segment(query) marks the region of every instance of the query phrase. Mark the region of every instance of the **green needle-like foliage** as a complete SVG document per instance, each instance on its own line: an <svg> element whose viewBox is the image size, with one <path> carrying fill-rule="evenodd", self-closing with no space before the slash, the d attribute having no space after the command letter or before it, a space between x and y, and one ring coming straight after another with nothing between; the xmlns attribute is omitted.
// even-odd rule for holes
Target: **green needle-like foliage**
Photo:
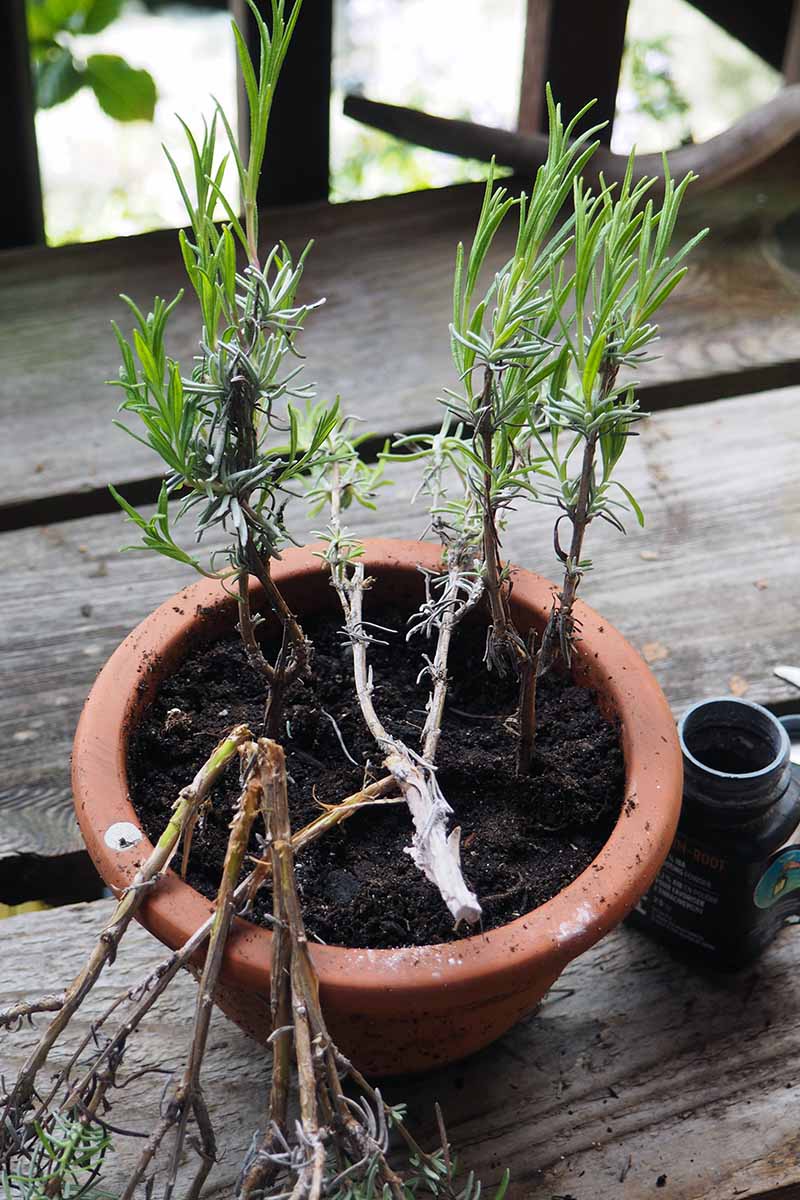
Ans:
<svg viewBox="0 0 800 1200"><path fill-rule="evenodd" d="M686 273L685 259L708 231L701 231L671 254L670 248L682 199L694 176L688 175L675 187L664 158L664 200L659 209L647 196L655 181L644 177L634 184L634 156L619 189L603 185L595 196L579 179L574 182L572 251L575 268L565 282L563 263L551 270L551 291L558 346L548 387L529 412L529 427L540 452L538 499L561 509L553 541L564 568L564 579L559 601L547 629L537 665L539 675L549 669L557 652L568 666L575 633L573 606L581 577L592 565L583 555L584 536L590 523L600 517L624 533L620 513L629 508L643 525L643 512L633 495L614 475L641 412L631 380L619 382L619 369L647 362L647 349L658 336L658 327L651 319ZM566 518L572 530L569 545L563 549L559 537L560 522Z"/></svg>
<svg viewBox="0 0 800 1200"><path fill-rule="evenodd" d="M518 668L528 657L524 643L511 622L506 589L507 569L502 562L500 534L506 513L523 497L536 498L541 452L530 430L530 414L556 367L553 333L568 287L551 292L551 279L570 248L573 217L557 226L555 221L582 170L598 143L592 139L599 126L572 137L585 108L565 127L548 88L550 139L547 160L538 171L530 197L511 198L503 187L495 190L491 171L470 252L459 244L456 257L451 343L453 359L464 390L458 393L448 389L441 400L446 412L443 434L457 422L455 437L446 439L446 453L461 460L459 473L464 486L464 501L448 501L451 518L474 523L477 509L482 527L482 551L491 624L487 650L488 664L501 671ZM506 216L516 209L518 228L513 257L480 288L487 257Z"/></svg>
<svg viewBox="0 0 800 1200"><path fill-rule="evenodd" d="M146 315L126 296L135 324L130 340L114 325L123 361L118 384L126 394L120 410L140 418L141 432L121 426L161 456L167 471L155 515L147 519L111 489L130 519L142 530L142 545L212 577L238 576L241 626L252 660L273 683L273 670L259 654L249 613L248 576L258 577L275 612L286 626L294 670L308 661L303 635L271 580L270 564L290 537L283 520L286 501L329 457L328 441L339 421L338 404L307 406L313 390L298 380L303 365L295 344L310 311L319 306L297 300L307 248L295 262L285 244L274 246L262 263L259 259L256 198L274 92L300 8L296 0L287 17L284 0L273 0L271 29L250 3L261 43L258 69L251 61L242 34L233 26L250 112L250 143L245 161L220 105L199 139L184 125L192 157L192 179L184 179L167 151L186 208L190 229L178 236L187 277L197 297L202 321L197 357L189 370L167 354L165 338L169 320L182 293L169 303L157 298ZM196 542L211 528L221 529L230 541L205 564L178 544L172 529L191 513ZM235 164L243 201L244 222L222 187L227 157ZM227 136L227 155L217 155L217 135L221 127ZM213 218L219 201L228 218L218 225Z"/></svg>
<svg viewBox="0 0 800 1200"><path fill-rule="evenodd" d="M98 1181L106 1156L112 1145L111 1137L105 1128L80 1115L59 1116L51 1122L46 1130L36 1121L35 1126L36 1137L25 1157L20 1156L18 1168L11 1172L0 1170L0 1196L5 1200L43 1200L48 1196L60 1197L64 1200L81 1197L91 1200L113 1200L109 1193L92 1189L92 1185Z"/></svg>
<svg viewBox="0 0 800 1200"><path fill-rule="evenodd" d="M598 517L623 530L620 513L630 508L640 523L644 518L635 497L614 475L640 413L633 382L619 380L620 369L647 362L647 349L659 334L654 315L686 273L685 258L706 233L705 229L673 252L671 246L680 206L692 175L675 185L664 159L664 197L660 208L649 196L654 179L635 180L633 155L621 186L586 187L581 173L597 147L597 126L573 136L589 105L565 126L548 87L549 152L528 196L512 197L490 175L470 250L459 245L456 255L451 349L462 389L446 391L440 401L446 412L439 435L403 437L396 444L394 457L429 457L438 480L432 511L445 548L457 538L479 545L491 622L486 659L491 668L518 672L532 721L531 672L541 676L559 654L569 666L575 632L573 607L580 578L592 564L582 555L586 528ZM525 499L559 508L553 540L564 571L564 582L541 645L536 649L515 630L508 602L508 567L501 555L501 536L506 514ZM503 223L513 211L518 220L512 257L486 281L487 260ZM565 519L571 527L570 543L563 549L558 534ZM451 490L442 482L445 467L450 475Z"/></svg>

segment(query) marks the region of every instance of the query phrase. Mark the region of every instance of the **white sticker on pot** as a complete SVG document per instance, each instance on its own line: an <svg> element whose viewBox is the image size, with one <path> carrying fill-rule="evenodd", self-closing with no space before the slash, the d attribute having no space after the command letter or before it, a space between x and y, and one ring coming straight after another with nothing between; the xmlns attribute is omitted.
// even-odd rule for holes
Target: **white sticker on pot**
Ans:
<svg viewBox="0 0 800 1200"><path fill-rule="evenodd" d="M106 845L113 850L122 851L130 849L139 843L144 836L142 832L137 826L130 822L123 821L112 824L106 831L104 838Z"/></svg>

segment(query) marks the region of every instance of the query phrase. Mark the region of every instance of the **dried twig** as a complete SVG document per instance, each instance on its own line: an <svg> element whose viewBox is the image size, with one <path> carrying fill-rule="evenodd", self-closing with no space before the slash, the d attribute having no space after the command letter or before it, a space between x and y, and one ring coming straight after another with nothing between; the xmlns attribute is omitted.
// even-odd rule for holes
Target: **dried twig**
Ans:
<svg viewBox="0 0 800 1200"><path fill-rule="evenodd" d="M59 1079L65 1084L92 1039L98 1047L95 1055L56 1112L48 1110L55 1091L35 1116L44 1138L60 1137L65 1149L57 1164L47 1157L42 1140L32 1147L43 1188L59 1187L59 1180L81 1176L84 1188L97 1179L113 1133L120 1132L99 1114L108 1107L117 1072L128 1039L180 969L211 938L198 996L191 1048L180 1082L170 1090L156 1127L150 1132L123 1198L131 1200L141 1184L153 1196L155 1179L147 1174L167 1134L177 1128L163 1200L175 1195L178 1168L190 1115L194 1116L200 1138L190 1140L201 1161L185 1193L187 1200L196 1200L215 1160L215 1137L199 1080L213 993L234 913L245 909L257 889L273 873L274 929L272 968L273 1072L269 1106L260 1145L247 1156L238 1194L248 1200L293 1196L297 1200L320 1200L323 1195L336 1194L346 1180L371 1180L393 1200L406 1200L407 1184L387 1162L390 1126L397 1129L409 1150L412 1185L445 1196L456 1196L447 1146L432 1156L423 1151L405 1125L400 1108L392 1108L339 1051L330 1038L320 1004L318 981L308 946L294 872L294 851L364 804L388 802L384 795L396 785L391 775L324 813L319 820L292 836L289 823L285 763L282 750L273 742L262 738L254 760L250 742L239 749L251 766L234 820L215 912L187 941L140 984L115 998L83 1039ZM267 824L270 857L234 887L244 859L249 832L259 805ZM101 1046L97 1033L117 1007L133 1002L115 1034ZM298 1073L300 1120L293 1128L289 1118L290 1081L294 1068ZM349 1074L363 1096L356 1102L344 1094L342 1080ZM477 1197L471 1178L462 1196ZM158 1069L145 1067L124 1082ZM56 1004L58 996L42 999Z"/></svg>
<svg viewBox="0 0 800 1200"><path fill-rule="evenodd" d="M326 1027L320 1003L318 980L310 957L295 878L293 843L289 822L285 764L282 747L264 738L259 743L259 766L265 818L268 822L273 870L274 915L281 931L276 957L281 969L273 971L273 982L279 993L272 996L276 1018L283 1021L273 1037L273 1072L278 1071L279 1083L273 1083L268 1114L260 1146L243 1174L239 1194L242 1200L255 1200L282 1173L289 1177L279 1194L317 1200L323 1190L328 1157L326 1146L335 1141L348 1163L344 1172L372 1169L394 1200L404 1200L403 1184L384 1157L389 1142L374 1138L369 1121L359 1120L360 1109L343 1095L335 1048ZM287 1093L286 1077L289 1013L294 1041L294 1058L298 1081L300 1121L295 1133L298 1154L291 1154L285 1133Z"/></svg>
<svg viewBox="0 0 800 1200"><path fill-rule="evenodd" d="M240 569L237 576L237 588L239 619L239 632L250 664L257 673L263 675L271 686L275 675L275 668L266 660L256 635L257 621L253 618L250 600L250 579L248 570Z"/></svg>
<svg viewBox="0 0 800 1200"><path fill-rule="evenodd" d="M189 785L183 789L175 803L172 817L147 860L138 871L131 886L124 892L109 923L102 932L84 967L67 990L64 1002L24 1064L0 1114L0 1160L4 1155L9 1115L16 1113L18 1124L19 1114L28 1107L34 1094L37 1074L46 1061L53 1046L96 981L106 964L114 959L118 945L143 899L147 885L156 880L168 866L187 823L221 776L241 745L251 736L246 726L237 726L220 742Z"/></svg>
<svg viewBox="0 0 800 1200"><path fill-rule="evenodd" d="M188 1200L196 1199L215 1159L216 1146L200 1083L200 1072L207 1042L215 990L222 964L225 946L235 912L236 883L244 860L251 830L259 807L260 783L252 774L246 781L232 822L203 971L200 981L190 1050L181 1080L176 1086L158 1128L145 1147L126 1187L122 1200L132 1200L136 1190L166 1133L175 1125L177 1130L164 1200L172 1200L190 1113L194 1113L201 1135L201 1164L186 1195ZM242 744L239 750L245 770L255 752L255 745L248 741Z"/></svg>
<svg viewBox="0 0 800 1200"><path fill-rule="evenodd" d="M460 544L446 546L447 574L432 582L430 573L425 571L426 599L409 632L409 636L422 631L429 635L435 630L437 635L434 657L426 669L434 683L426 707L426 718L421 737L423 759L430 764L434 764L440 738L448 687L448 661L453 632L466 615L478 605L484 593L484 579L481 573L463 561L469 554ZM440 594L435 597L430 592L440 582Z"/></svg>
<svg viewBox="0 0 800 1200"><path fill-rule="evenodd" d="M21 1001L0 1009L0 1028L7 1028L15 1026L25 1020L31 1021L34 1015L44 1012L57 1012L63 1007L68 993L62 992L39 997L32 1001Z"/></svg>

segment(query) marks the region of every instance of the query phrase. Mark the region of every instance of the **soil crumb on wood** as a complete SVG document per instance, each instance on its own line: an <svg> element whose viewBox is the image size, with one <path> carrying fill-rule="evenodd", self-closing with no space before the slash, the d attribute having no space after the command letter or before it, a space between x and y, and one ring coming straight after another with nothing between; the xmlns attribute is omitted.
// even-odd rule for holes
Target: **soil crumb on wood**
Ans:
<svg viewBox="0 0 800 1200"><path fill-rule="evenodd" d="M591 692L552 672L539 688L537 747L529 778L514 776L516 684L488 673L483 663L485 630L477 624L458 629L450 655L452 681L437 760L439 783L454 811L451 826L460 825L464 875L484 906L483 929L497 928L547 901L585 869L603 846L620 813L624 790L624 765L617 728L602 717ZM411 821L405 804L364 809L298 855L297 874L309 936L324 943L366 948L388 948L449 942L470 931L454 931L451 917L436 891L404 851L411 841ZM152 841L163 831L175 798L221 738L235 723L246 722L257 736L263 724L264 687L247 662L237 637L193 651L177 672L163 683L131 742L129 769L132 801ZM319 803L335 804L381 774L380 757L363 724L352 687L351 654L337 619L322 616L305 624L314 645L313 678L293 685L286 705L284 746L287 756L292 827L296 832L320 813ZM367 614L398 632L371 648L376 706L388 730L412 747L418 747L429 684L416 681L429 643L404 640L406 612ZM195 833L187 879L200 893L213 898L220 878L232 809L239 793L236 764L213 793L213 804ZM267 887L259 895L251 918L262 924L272 899Z"/></svg>

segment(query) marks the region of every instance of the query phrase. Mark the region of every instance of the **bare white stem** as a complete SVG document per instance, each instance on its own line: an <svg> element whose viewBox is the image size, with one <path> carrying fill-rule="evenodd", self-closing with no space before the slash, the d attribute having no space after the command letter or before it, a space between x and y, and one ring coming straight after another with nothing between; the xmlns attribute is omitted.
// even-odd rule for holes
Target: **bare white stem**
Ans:
<svg viewBox="0 0 800 1200"><path fill-rule="evenodd" d="M427 762L433 764L437 753L448 687L448 660L453 631L466 614L478 603L483 593L483 578L479 573L471 580L456 561L451 561L448 567L448 578L444 593L434 606L435 611L431 616L431 622L438 630L435 654L430 668L433 684L427 705L427 714L422 734L422 755Z"/></svg>
<svg viewBox="0 0 800 1200"><path fill-rule="evenodd" d="M363 628L362 606L363 592L368 585L362 563L357 563L349 579L342 573L333 572L334 583L343 608L346 629L352 644L355 687L360 707L369 731L385 755L384 765L396 781L411 813L415 831L409 853L419 867L437 888L456 922L475 923L482 913L476 897L464 881L460 864L460 829L455 829L448 835L448 819L452 811L436 781L434 768L386 731L372 702L372 680L367 658L368 637Z"/></svg>
<svg viewBox="0 0 800 1200"><path fill-rule="evenodd" d="M422 733L422 754L427 761L434 762L441 734L441 726L443 718L448 685L447 665L452 634L455 624L453 611L449 609L440 622L435 654L431 669L433 680L433 685L427 705L427 714Z"/></svg>

